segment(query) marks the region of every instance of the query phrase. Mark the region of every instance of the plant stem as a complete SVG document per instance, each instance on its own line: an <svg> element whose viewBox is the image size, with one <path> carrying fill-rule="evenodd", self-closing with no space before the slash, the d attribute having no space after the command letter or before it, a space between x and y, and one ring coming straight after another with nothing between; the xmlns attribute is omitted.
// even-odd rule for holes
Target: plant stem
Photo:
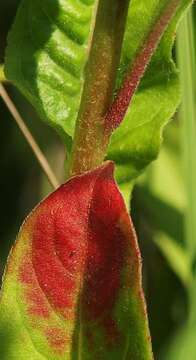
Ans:
<svg viewBox="0 0 196 360"><path fill-rule="evenodd" d="M136 91L141 79L143 76L152 56L156 49L159 43L161 38L170 22L174 16L180 4L180 0L170 0L166 6L163 9L161 13L150 32L140 50L133 61L127 74L125 77L123 84L116 97L114 101L106 115L105 120L105 126L106 132L111 134L120 124L124 118L127 110L129 106L135 92Z"/></svg>
<svg viewBox="0 0 196 360"><path fill-rule="evenodd" d="M116 72L120 57L120 53L123 37L126 17L129 1L122 2L121 0L100 0L92 43L92 47L86 73L86 77L79 115L77 121L75 134L70 163L69 176L76 175L88 170L92 169L102 163L105 155L111 134L120 124L124 118L133 96L158 45L162 36L167 28L170 22L175 15L181 3L181 0L168 0L158 17L141 48L133 61L127 74L124 79L123 84L112 104L111 103L116 77Z"/></svg>
<svg viewBox="0 0 196 360"><path fill-rule="evenodd" d="M126 18L128 9L129 0L100 0L97 11L96 20L89 59L86 69L86 79L84 87L78 119L77 120L69 171L69 176L75 175L94 168L103 162L109 139L109 137L104 132L104 115L111 103L115 84L116 73L119 63Z"/></svg>
<svg viewBox="0 0 196 360"><path fill-rule="evenodd" d="M41 166L41 167L48 179L53 188L56 189L59 185L59 184L48 162L43 153L34 139L30 131L24 122L18 111L15 106L4 87L1 83L0 86L0 95L5 103L20 129L28 143L32 149L37 159Z"/></svg>

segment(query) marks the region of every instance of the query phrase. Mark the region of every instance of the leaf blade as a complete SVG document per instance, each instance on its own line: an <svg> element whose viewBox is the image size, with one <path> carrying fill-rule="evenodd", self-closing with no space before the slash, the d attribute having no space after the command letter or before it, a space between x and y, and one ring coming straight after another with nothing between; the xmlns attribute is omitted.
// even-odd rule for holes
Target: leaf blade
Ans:
<svg viewBox="0 0 196 360"><path fill-rule="evenodd" d="M5 69L7 78L11 80L31 102L36 108L42 118L58 130L64 138L66 133L71 136L73 132L81 95L84 78L84 68L87 60L93 26L93 20L96 13L97 4L97 0L92 0L80 2L73 0L57 0L53 2L45 0L41 5L39 1L22 1L19 7L17 14L16 19L8 38L8 46L6 54L6 60Z"/></svg>
<svg viewBox="0 0 196 360"><path fill-rule="evenodd" d="M5 323L11 319L11 328L13 335L9 359L14 360L19 352L21 360L27 357L35 346L30 359L37 359L37 351L43 358L56 360L81 358L87 360L99 358L104 360L127 358L137 360L151 360L152 356L147 319L141 284L141 266L140 255L133 227L131 223L122 198L112 177L113 163L107 163L91 172L73 178L42 202L28 217L19 234L18 240L9 261L7 271L5 276L0 308L0 321Z"/></svg>

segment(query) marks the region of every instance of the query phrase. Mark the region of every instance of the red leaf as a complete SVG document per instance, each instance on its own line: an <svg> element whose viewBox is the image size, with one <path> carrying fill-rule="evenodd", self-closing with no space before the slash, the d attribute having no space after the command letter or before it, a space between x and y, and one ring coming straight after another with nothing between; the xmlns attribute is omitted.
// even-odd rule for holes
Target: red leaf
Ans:
<svg viewBox="0 0 196 360"><path fill-rule="evenodd" d="M145 308L141 286L141 276L140 255L134 230L121 195L113 178L113 163L107 162L103 166L83 175L74 177L52 194L37 207L26 220L20 232L18 241L11 256L4 284L3 298L10 292L15 301L19 303L20 311L31 338L37 351L49 358L50 353L58 354L58 359L71 359L64 354L76 354L80 353L81 359L126 359L123 354L127 353L130 359L152 359ZM10 304L2 300L1 308L10 313ZM19 341L23 347L22 335L18 332ZM17 290L12 290L17 285Z"/></svg>

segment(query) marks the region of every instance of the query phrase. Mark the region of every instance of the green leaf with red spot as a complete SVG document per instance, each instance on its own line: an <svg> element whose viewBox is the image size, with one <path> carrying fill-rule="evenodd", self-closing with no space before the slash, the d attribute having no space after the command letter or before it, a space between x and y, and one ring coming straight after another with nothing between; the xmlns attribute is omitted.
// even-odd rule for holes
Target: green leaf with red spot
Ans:
<svg viewBox="0 0 196 360"><path fill-rule="evenodd" d="M73 178L63 185L35 208L23 224L10 257L4 279L0 309L0 322L5 325L9 333L9 343L5 359L35 360L44 359L58 360L62 359L107 360L152 360L151 346L144 299L141 284L141 260L134 229L121 195L113 178L113 163L108 162L95 170Z"/></svg>

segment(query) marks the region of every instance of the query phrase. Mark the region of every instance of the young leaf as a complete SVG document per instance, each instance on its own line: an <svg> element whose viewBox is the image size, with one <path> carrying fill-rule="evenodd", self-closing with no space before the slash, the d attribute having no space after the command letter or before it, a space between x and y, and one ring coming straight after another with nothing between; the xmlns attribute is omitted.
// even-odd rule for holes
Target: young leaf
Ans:
<svg viewBox="0 0 196 360"><path fill-rule="evenodd" d="M159 46L153 57L150 65L133 99L126 116L120 127L113 133L111 144L109 150L108 158L113 159L117 165L117 180L119 184L127 184L126 189L132 180L136 178L147 165L153 160L157 158L162 138L163 127L173 115L180 101L180 89L177 69L172 59L172 47L177 24L184 11L193 2L190 0L180 0L175 2L179 4L178 9L174 17L161 41ZM117 88L122 83L122 79L128 68L130 63L134 63L135 59L142 50L146 40L154 30L154 27L160 19L165 8L176 1L165 0L145 2L146 0L132 0L129 10L124 42L122 51L121 64L118 79Z"/></svg>
<svg viewBox="0 0 196 360"><path fill-rule="evenodd" d="M58 360L62 359L107 360L152 360L151 347L144 300L141 285L141 260L134 229L121 196L113 178L113 164L109 162L95 170L73 178L63 185L39 205L26 220L21 229L15 246L10 257L4 280L0 309L0 321L9 333L10 344L7 350L7 356L8 360L45 359Z"/></svg>

